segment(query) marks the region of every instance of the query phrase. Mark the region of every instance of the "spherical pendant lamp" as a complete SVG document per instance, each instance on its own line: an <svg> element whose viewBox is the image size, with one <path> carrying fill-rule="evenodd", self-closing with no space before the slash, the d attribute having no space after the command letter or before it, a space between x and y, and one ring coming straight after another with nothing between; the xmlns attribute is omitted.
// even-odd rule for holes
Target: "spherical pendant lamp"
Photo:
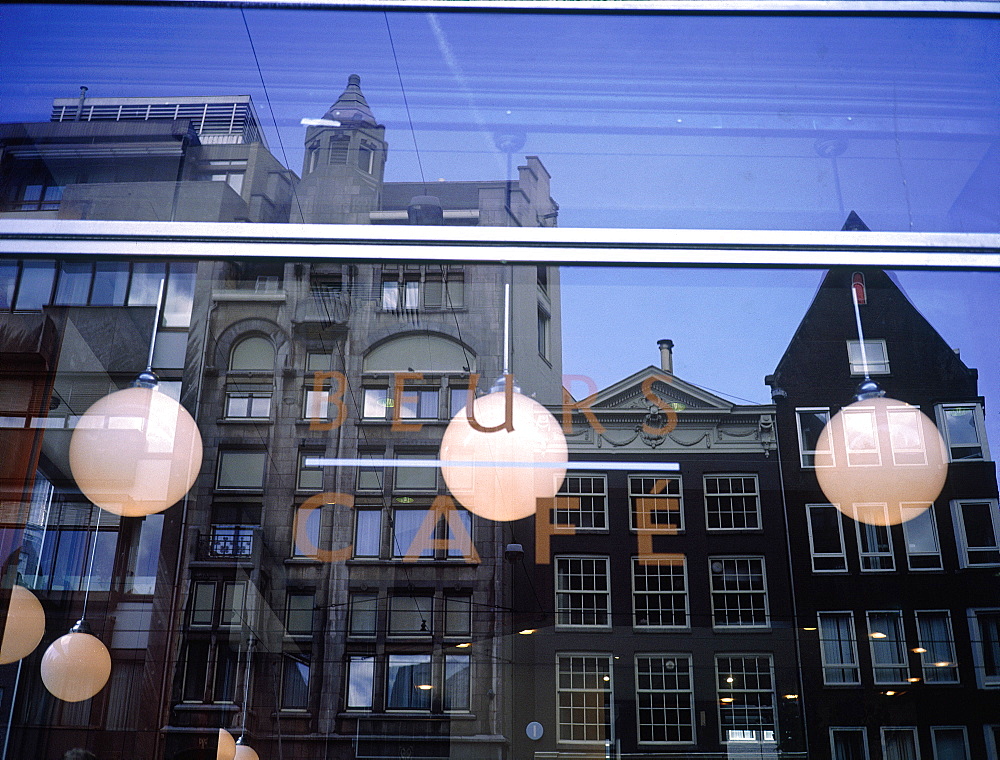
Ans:
<svg viewBox="0 0 1000 760"><path fill-rule="evenodd" d="M568 451L565 437L555 417L537 402L517 392L510 391L510 415L507 409L507 393L501 390L475 400L473 406L475 423L485 430L478 430L471 424L464 408L450 421L443 437L440 452L443 476L452 494L468 510L482 517L497 521L513 521L535 514L538 498L552 498L564 481Z"/></svg>
<svg viewBox="0 0 1000 760"><path fill-rule="evenodd" d="M143 382L144 372L137 386L115 392L95 402L78 421L69 448L70 468L79 488L94 504L117 515L128 517L144 516L163 511L179 501L192 486L200 468L203 454L201 436L191 416L178 402L156 389L156 377L150 373L151 381Z"/></svg>
<svg viewBox="0 0 1000 760"><path fill-rule="evenodd" d="M217 752L216 760L235 760L237 753L237 747L236 742L231 733L225 729L219 729Z"/></svg>
<svg viewBox="0 0 1000 760"><path fill-rule="evenodd" d="M885 396L865 397L861 394L858 400L845 407L832 418L820 434L817 444L816 476L825 497L844 514L863 523L882 526L898 524L916 517L931 506L943 488L948 469L945 445L934 423L916 407Z"/></svg>
<svg viewBox="0 0 1000 760"><path fill-rule="evenodd" d="M11 589L5 629L0 647L0 664L9 664L21 659L34 651L43 637L45 629L45 616L43 608L36 596L27 588L15 584Z"/></svg>
<svg viewBox="0 0 1000 760"><path fill-rule="evenodd" d="M235 760L259 760L259 756L257 752L250 747L242 743L243 739L242 736L236 745Z"/></svg>
<svg viewBox="0 0 1000 760"><path fill-rule="evenodd" d="M93 697L105 686L110 676L111 660L107 647L91 633L85 621L80 620L69 632L52 643L45 652L41 664L41 677L46 688L57 698L67 702L79 702Z"/></svg>

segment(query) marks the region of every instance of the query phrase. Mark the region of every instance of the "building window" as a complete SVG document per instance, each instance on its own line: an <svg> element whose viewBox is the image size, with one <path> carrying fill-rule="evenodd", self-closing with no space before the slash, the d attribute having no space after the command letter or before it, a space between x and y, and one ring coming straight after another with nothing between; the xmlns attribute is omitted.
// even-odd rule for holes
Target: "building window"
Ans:
<svg viewBox="0 0 1000 760"><path fill-rule="evenodd" d="M467 594L447 594L444 598L444 633L445 637L456 636L466 637L471 634L472 624L472 606L471 597Z"/></svg>
<svg viewBox="0 0 1000 760"><path fill-rule="evenodd" d="M714 627L767 627L769 623L764 561L763 557L714 557L709 560Z"/></svg>
<svg viewBox="0 0 1000 760"><path fill-rule="evenodd" d="M339 134L331 137L329 144L328 163L331 165L342 165L347 164L350 141L350 136L345 134Z"/></svg>
<svg viewBox="0 0 1000 760"><path fill-rule="evenodd" d="M925 683L959 683L959 672L949 611L915 611L918 648L925 651L919 652L922 666L922 675Z"/></svg>
<svg viewBox="0 0 1000 760"><path fill-rule="evenodd" d="M581 531L607 531L607 484L605 476L601 475L592 476L575 474L567 474L554 500L554 507L551 520L553 526L571 526Z"/></svg>
<svg viewBox="0 0 1000 760"><path fill-rule="evenodd" d="M216 524L211 526L208 556L215 558L249 559L253 556L253 541L254 527L249 525Z"/></svg>
<svg viewBox="0 0 1000 760"><path fill-rule="evenodd" d="M752 732L765 741L773 741L775 728L775 698L771 655L729 655L716 657L716 669L719 719L722 741L727 742Z"/></svg>
<svg viewBox="0 0 1000 760"><path fill-rule="evenodd" d="M385 311L450 310L464 308L464 272L460 267L452 266L446 269L439 265L408 265L404 268L396 270L389 267L383 267L381 286L381 308Z"/></svg>
<svg viewBox="0 0 1000 760"><path fill-rule="evenodd" d="M948 727L938 727L932 726L930 730L934 756L934 760L970 760L966 728L962 726Z"/></svg>
<svg viewBox="0 0 1000 760"><path fill-rule="evenodd" d="M436 465L424 466L400 466L395 468L394 487L394 492L436 492L438 486L437 477L439 469ZM419 453L407 454L401 453L396 455L396 459L407 460L407 464L415 461L426 460L431 461L436 460L436 455L431 453Z"/></svg>
<svg viewBox="0 0 1000 760"><path fill-rule="evenodd" d="M311 636L314 628L314 617L315 597L313 593L307 593L289 592L286 598L286 612L285 623L286 631L289 635L302 636Z"/></svg>
<svg viewBox="0 0 1000 760"><path fill-rule="evenodd" d="M239 384L227 385L226 394L225 417L229 419L267 419L270 415L272 394L273 390L271 386L258 386Z"/></svg>
<svg viewBox="0 0 1000 760"><path fill-rule="evenodd" d="M383 466L370 465L372 466L358 466L357 475L356 487L358 491L382 491L385 483L385 475ZM381 451L375 452L362 452L358 454L360 460L372 460L382 458L385 453Z"/></svg>
<svg viewBox="0 0 1000 760"><path fill-rule="evenodd" d="M551 354L551 316L539 306L537 313L537 331L538 353L544 359L548 360Z"/></svg>
<svg viewBox="0 0 1000 760"><path fill-rule="evenodd" d="M181 693L182 701L188 703L213 703L230 704L234 702L237 694L237 680L242 669L241 664L242 657L237 645L225 639L198 639L189 641L185 647Z"/></svg>
<svg viewBox="0 0 1000 760"><path fill-rule="evenodd" d="M1000 688L1000 609L974 609L969 611L969 622L977 675L977 682L980 688Z"/></svg>
<svg viewBox="0 0 1000 760"><path fill-rule="evenodd" d="M215 622L215 596L217 583L213 582L194 582L190 596L190 626L212 626Z"/></svg>
<svg viewBox="0 0 1000 760"><path fill-rule="evenodd" d="M296 512L293 525L292 550L292 557L317 559L319 550L323 515L323 509L304 509L300 507Z"/></svg>
<svg viewBox="0 0 1000 760"><path fill-rule="evenodd" d="M296 486L298 490L309 491L321 491L323 487L324 471L322 466L311 464L309 462L322 457L322 451L299 451L298 469Z"/></svg>
<svg viewBox="0 0 1000 760"><path fill-rule="evenodd" d="M371 174L373 170L374 158L374 151L369 147L362 145L358 147L357 157L358 167L365 173Z"/></svg>
<svg viewBox="0 0 1000 760"><path fill-rule="evenodd" d="M569 743L604 743L610 736L613 686L611 679L611 659L609 655L561 654L557 656L557 703L558 741Z"/></svg>
<svg viewBox="0 0 1000 760"><path fill-rule="evenodd" d="M952 512L958 544L960 565L964 567L1000 566L1000 514L997 500L951 501Z"/></svg>
<svg viewBox="0 0 1000 760"><path fill-rule="evenodd" d="M423 388L415 387L413 388L405 388L400 392L399 405L399 419L437 419L439 415L439 388Z"/></svg>
<svg viewBox="0 0 1000 760"><path fill-rule="evenodd" d="M329 380L320 381L318 389L312 382L307 383L303 389L302 419L320 422L328 420L332 406L330 402L331 386Z"/></svg>
<svg viewBox="0 0 1000 760"><path fill-rule="evenodd" d="M375 667L375 658L371 656L350 656L347 661L346 676L347 685L345 705L347 710L361 710L370 711L373 707Z"/></svg>
<svg viewBox="0 0 1000 760"><path fill-rule="evenodd" d="M239 341L232 349L229 367L230 371L249 372L273 372L275 361L275 352L273 344L266 338L259 336L250 336Z"/></svg>
<svg viewBox="0 0 1000 760"><path fill-rule="evenodd" d="M867 617L869 642L873 666L875 684L894 684L905 683L908 675L907 653L903 633L901 611L869 611Z"/></svg>
<svg viewBox="0 0 1000 760"><path fill-rule="evenodd" d="M917 729L913 727L882 727L881 732L881 740L883 757L887 760L919 760L919 747L917 737Z"/></svg>
<svg viewBox="0 0 1000 760"><path fill-rule="evenodd" d="M470 710L471 704L471 659L470 655L445 654L443 665L444 669L443 710L450 712L465 712Z"/></svg>
<svg viewBox="0 0 1000 760"><path fill-rule="evenodd" d="M884 505L882 506L886 524L882 525L875 525L855 520L855 525L857 536L861 571L893 571L895 567L892 544L891 533L888 524L888 514ZM872 505L865 505L866 510Z"/></svg>
<svg viewBox="0 0 1000 760"><path fill-rule="evenodd" d="M382 511L378 509L355 509L354 556L358 558L378 558L381 553L381 523Z"/></svg>
<svg viewBox="0 0 1000 760"><path fill-rule="evenodd" d="M224 450L219 452L219 460L217 478L217 489L222 490L246 490L259 491L263 489L265 465L267 455L265 451L245 450Z"/></svg>
<svg viewBox="0 0 1000 760"><path fill-rule="evenodd" d="M25 184L17 192L17 199L11 206L10 211L36 211L57 210L61 203L63 192L63 187L49 182L38 182L33 184Z"/></svg>
<svg viewBox="0 0 1000 760"><path fill-rule="evenodd" d="M636 677L636 706L639 742L647 744L686 744L694 742L693 684L691 658L687 655L637 655L635 659Z"/></svg>
<svg viewBox="0 0 1000 760"><path fill-rule="evenodd" d="M364 388L363 413L364 419L377 419L382 420L392 418L392 409L394 405L394 400L390 397L388 388L382 387L378 388Z"/></svg>
<svg viewBox="0 0 1000 760"><path fill-rule="evenodd" d="M865 728L830 727L830 741L833 760L869 760L868 742Z"/></svg>
<svg viewBox="0 0 1000 760"><path fill-rule="evenodd" d="M927 507L901 508L902 525L907 555L907 562L910 570L942 570L942 562L933 504Z"/></svg>
<svg viewBox="0 0 1000 760"><path fill-rule="evenodd" d="M942 433L948 448L950 461L964 461L989 460L989 455L982 404L941 404L936 407L938 426Z"/></svg>
<svg viewBox="0 0 1000 760"><path fill-rule="evenodd" d="M433 686L431 671L431 654L389 654L387 665L387 693L386 701L387 709L405 711L429 711L431 706L431 693Z"/></svg>
<svg viewBox="0 0 1000 760"><path fill-rule="evenodd" d="M301 711L307 709L309 705L310 656L302 654L289 654L285 653L282 659L281 709Z"/></svg>
<svg viewBox="0 0 1000 760"><path fill-rule="evenodd" d="M306 356L305 367L306 372L329 372L333 367L333 354L326 352L308 352ZM311 282L311 289L314 295L328 296L340 291L332 289L333 286L322 283Z"/></svg>
<svg viewBox="0 0 1000 760"><path fill-rule="evenodd" d="M1000 724L988 725L983 727L986 735L987 755L988 760L1000 760Z"/></svg>
<svg viewBox="0 0 1000 760"><path fill-rule="evenodd" d="M855 636L853 616L852 612L819 612L818 617L819 637L824 683L829 685L860 684L860 674Z"/></svg>
<svg viewBox="0 0 1000 760"><path fill-rule="evenodd" d="M830 504L806 504L812 566L813 572L846 572L847 564L841 513L836 507Z"/></svg>
<svg viewBox="0 0 1000 760"><path fill-rule="evenodd" d="M373 638L376 634L377 628L378 597L377 593L359 592L350 593L348 613L348 632L351 637Z"/></svg>
<svg viewBox="0 0 1000 760"><path fill-rule="evenodd" d="M705 475L704 485L707 515L707 529L712 530L726 530L757 529L761 528L758 484L756 475Z"/></svg>
<svg viewBox="0 0 1000 760"><path fill-rule="evenodd" d="M885 341L881 339L865 339L864 344L864 357L862 357L861 344L858 340L848 340L847 345L851 375L886 375L890 373L889 363ZM867 362L867 373L864 367Z"/></svg>
<svg viewBox="0 0 1000 760"><path fill-rule="evenodd" d="M605 557L588 557L564 556L555 558L556 586L556 624L562 626L589 626L610 627L610 603L609 560Z"/></svg>
<svg viewBox="0 0 1000 760"><path fill-rule="evenodd" d="M389 634L393 636L412 637L430 637L433 631L433 596L394 595L389 597Z"/></svg>
<svg viewBox="0 0 1000 760"><path fill-rule="evenodd" d="M636 628L680 628L689 626L686 561L684 555L673 555L669 557L637 557L632 560L634 623Z"/></svg>
<svg viewBox="0 0 1000 760"><path fill-rule="evenodd" d="M630 518L630 526L632 530L638 532L672 534L682 531L684 527L680 476L650 475L648 476L629 476Z"/></svg>
<svg viewBox="0 0 1000 760"><path fill-rule="evenodd" d="M796 410L798 435L801 466L805 468L824 467L834 466L835 462L833 451L829 448L819 449L818 446L821 433L830 420L830 409L825 408L801 408Z"/></svg>
<svg viewBox="0 0 1000 760"><path fill-rule="evenodd" d="M447 560L467 559L473 556L471 514L463 509L452 509L445 514L438 510L426 509L394 509L393 514L391 555L395 559L428 559ZM464 529L464 536L454 529L451 520L457 518ZM435 523L428 524L429 519Z"/></svg>

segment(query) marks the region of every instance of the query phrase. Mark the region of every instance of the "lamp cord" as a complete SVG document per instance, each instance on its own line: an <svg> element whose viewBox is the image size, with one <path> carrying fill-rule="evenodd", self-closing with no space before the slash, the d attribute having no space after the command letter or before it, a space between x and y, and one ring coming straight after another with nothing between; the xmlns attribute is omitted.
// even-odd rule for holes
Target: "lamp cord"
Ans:
<svg viewBox="0 0 1000 760"><path fill-rule="evenodd" d="M96 550L99 531L101 512L100 508L98 508L97 520L95 525L93 543L91 549L91 556L88 564L87 579L83 604L83 609L81 615L81 619L85 619L89 600L89 596L94 562L96 554ZM91 516L93 516L93 505L91 508Z"/></svg>
<svg viewBox="0 0 1000 760"><path fill-rule="evenodd" d="M870 379L865 344L860 314L858 297L856 288L852 284L851 289L853 305L859 340L860 353L865 382Z"/></svg>

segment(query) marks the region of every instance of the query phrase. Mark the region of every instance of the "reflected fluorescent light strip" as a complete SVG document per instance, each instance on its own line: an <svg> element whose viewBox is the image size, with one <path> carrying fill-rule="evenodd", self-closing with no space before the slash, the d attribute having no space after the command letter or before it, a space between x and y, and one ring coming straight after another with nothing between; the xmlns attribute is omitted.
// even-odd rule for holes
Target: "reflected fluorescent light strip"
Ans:
<svg viewBox="0 0 1000 760"><path fill-rule="evenodd" d="M303 118L299 121L301 125L310 126L324 126L339 127L342 125L340 121L318 118Z"/></svg>
<svg viewBox="0 0 1000 760"><path fill-rule="evenodd" d="M305 467L328 467L333 466L362 467L426 468L431 466L468 467L541 468L550 469L651 471L659 472L680 470L680 463L668 462L629 462L567 461L557 462L507 461L500 462L484 461L453 461L437 459L335 458L319 457L305 457Z"/></svg>

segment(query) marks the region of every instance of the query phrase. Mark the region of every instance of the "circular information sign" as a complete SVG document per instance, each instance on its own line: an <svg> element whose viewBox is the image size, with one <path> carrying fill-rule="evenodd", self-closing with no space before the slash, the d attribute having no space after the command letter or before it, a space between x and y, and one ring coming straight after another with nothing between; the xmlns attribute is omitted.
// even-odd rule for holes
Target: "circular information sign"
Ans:
<svg viewBox="0 0 1000 760"><path fill-rule="evenodd" d="M544 733L544 729L541 723L534 721L527 724L525 731L528 738L535 741L541 739Z"/></svg>

